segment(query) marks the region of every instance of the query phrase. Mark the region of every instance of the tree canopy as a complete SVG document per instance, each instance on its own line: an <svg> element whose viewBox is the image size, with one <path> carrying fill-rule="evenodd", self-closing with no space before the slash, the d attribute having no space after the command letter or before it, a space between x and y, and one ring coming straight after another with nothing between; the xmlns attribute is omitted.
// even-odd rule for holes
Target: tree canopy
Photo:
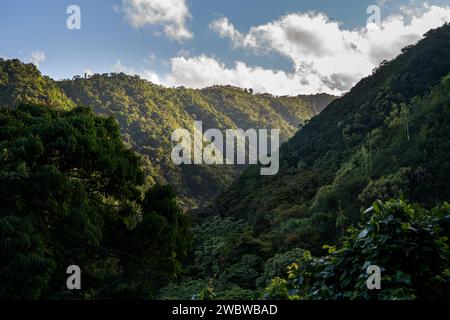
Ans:
<svg viewBox="0 0 450 320"><path fill-rule="evenodd" d="M172 191L168 187L155 186L143 195L140 188L144 180L139 157L122 143L117 123L111 118L97 117L87 108L76 108L70 111L52 110L34 105L0 110L0 284L0 297L13 299L62 298L77 295L81 298L94 298L128 296L151 298L166 281L179 273L179 260L186 252L189 242L186 218L177 204ZM83 273L83 285L90 290L73 293L66 289L66 268L71 265L79 265Z"/></svg>

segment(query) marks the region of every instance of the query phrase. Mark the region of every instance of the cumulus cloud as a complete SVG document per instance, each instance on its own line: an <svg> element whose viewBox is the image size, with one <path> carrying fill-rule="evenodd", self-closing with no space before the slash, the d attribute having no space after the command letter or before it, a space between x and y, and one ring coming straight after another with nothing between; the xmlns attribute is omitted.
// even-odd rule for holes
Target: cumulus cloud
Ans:
<svg viewBox="0 0 450 320"><path fill-rule="evenodd" d="M237 47L245 43L245 37L238 31L235 28L226 17L222 17L222 18L217 19L210 24L210 29L218 33L220 37L225 38L229 38L232 42L235 47Z"/></svg>
<svg viewBox="0 0 450 320"><path fill-rule="evenodd" d="M287 73L281 70L274 70L257 67L248 66L243 62L237 61L233 67L229 68L223 63L212 57L203 55L195 57L177 57L171 59L171 71L164 84L172 86L185 86L193 88L201 88L216 85L231 85L246 88L252 88L255 92L262 93L268 92L280 95L296 95L300 93L306 94L329 91L327 86L321 82L321 78L314 74L302 75L294 73ZM339 90L333 90L332 93L339 94Z"/></svg>
<svg viewBox="0 0 450 320"><path fill-rule="evenodd" d="M191 17L185 0L122 0L122 11L127 22L133 27L138 28L148 25L163 25L165 34L171 39L180 41L192 38L193 34L186 28L186 23Z"/></svg>
<svg viewBox="0 0 450 320"><path fill-rule="evenodd" d="M40 51L34 51L36 52L32 52L27 59L29 61L35 65L37 67L39 67L41 63L45 61L46 60L46 56L44 52Z"/></svg>
<svg viewBox="0 0 450 320"><path fill-rule="evenodd" d="M245 49L257 54L266 54L277 53L292 61L293 71L287 72L250 67L238 61L234 68L227 68L222 64L204 56L188 59L172 59L172 81L196 83L194 79L198 77L198 87L207 81L203 73L209 68L222 84L226 80L233 84L243 83L252 85L257 91L265 88L270 92L278 94L312 93L322 91L334 94L344 93L363 77L369 75L373 69L383 61L394 58L401 52L401 48L416 42L429 30L450 21L450 7L430 6L426 4L411 11L404 8L403 13L385 18L380 25L370 24L362 28L348 30L322 13L301 13L289 14L266 24L252 27L246 34L239 32L227 18L220 18L212 22L210 26L221 37L230 39L233 46ZM186 74L181 74L179 70L183 70ZM246 77L238 79L234 77Z"/></svg>
<svg viewBox="0 0 450 320"><path fill-rule="evenodd" d="M157 74L151 70L144 70L139 72L131 68L124 65L118 60L114 66L113 67L113 72L119 73L123 73L129 75L136 75L155 84L161 84L161 82Z"/></svg>

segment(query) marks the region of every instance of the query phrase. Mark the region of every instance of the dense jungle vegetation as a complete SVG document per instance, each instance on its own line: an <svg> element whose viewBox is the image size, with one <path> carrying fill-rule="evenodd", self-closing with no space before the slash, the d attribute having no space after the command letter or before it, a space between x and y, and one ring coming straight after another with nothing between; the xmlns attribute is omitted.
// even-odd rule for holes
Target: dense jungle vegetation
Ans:
<svg viewBox="0 0 450 320"><path fill-rule="evenodd" d="M30 103L59 108L70 109L76 105L90 107L96 115L113 116L118 122L124 142L140 154L144 160L148 184L167 183L175 187L184 208L203 207L229 186L244 166L188 166L173 166L170 156L172 148L171 135L174 130L180 128L192 130L195 119L203 121L204 129L215 128L222 130L233 128L277 128L281 129L281 140L285 141L294 135L298 127L324 109L335 97L324 94L293 97L276 97L266 94L255 94L250 90L226 86L217 86L200 90L181 88L168 88L153 84L136 76L115 73L80 77L57 82L47 77L42 76L33 64L24 64L18 60L0 60L0 106L13 108L22 103Z"/></svg>
<svg viewBox="0 0 450 320"><path fill-rule="evenodd" d="M14 299L113 299L117 298L210 299L417 299L450 298L449 234L450 218L449 194L450 154L450 24L429 32L417 45L405 48L399 57L383 64L346 94L317 115L332 97L273 97L231 87L215 87L199 90L165 88L125 74L100 75L58 82L42 76L35 67L16 60L0 61L0 297ZM261 177L258 166L249 167L232 183L240 168L195 166L178 168L170 165L170 132L177 127L190 127L195 118L214 128L280 127L285 140L280 153L280 172L275 176ZM81 265L83 272L83 291L68 291L65 287L65 268L71 264ZM369 291L366 287L368 265L379 265L382 273L382 291ZM183 208L200 206L201 210L185 213Z"/></svg>
<svg viewBox="0 0 450 320"><path fill-rule="evenodd" d="M274 97L270 95L256 95L247 90L231 87L218 86L200 90L181 88L171 88L155 85L138 77L132 77L122 74L95 75L89 79L77 78L58 83L64 93L77 105L90 106L98 115L113 116L118 120L124 140L144 157L148 173L154 180L175 186L186 208L202 207L224 191L238 175L243 166L173 165L170 156L173 145L171 138L172 132L180 127L192 131L195 120L202 120L204 130L215 128L222 130L233 128L280 128L282 142L294 135L297 127L321 111L334 98L327 95L296 97Z"/></svg>
<svg viewBox="0 0 450 320"><path fill-rule="evenodd" d="M436 30L432 30L417 45L405 48L400 56L392 61L384 63L343 97L331 103L327 108L298 131L295 136L283 145L280 152L280 171L276 176L263 177L256 166L248 169L204 212L196 216L197 223L194 229L194 257L189 261L184 283L175 283L163 291L163 297L176 298L183 288L196 288L198 292L210 292L213 288L217 298L241 297L258 298L267 286L277 286L270 279L285 277L287 266L304 257L305 249L315 260L327 255L324 245L341 248L339 252L354 250L342 237L348 237L348 229L364 230L372 217L361 214L377 200L404 199L407 203L397 204L388 228L373 236L390 241L389 246L393 253L403 240L402 232L393 235L397 212L413 215L409 206L413 204L429 209L440 207L449 200L450 188L450 24ZM387 272L397 272L413 279L414 274L394 261L394 255L378 251L377 239L367 239L375 258L366 260L384 267ZM442 266L442 281L448 285L448 233L435 234L434 227L428 226L429 236L439 243ZM427 297L418 284L413 282L387 294L384 298ZM353 259L342 261L349 269L347 291L363 273L364 261ZM339 274L334 274L332 294L319 296L334 298L361 298L363 293L355 291L338 293L346 277L336 278ZM439 260L429 259L417 249L423 242L414 236L410 240L414 248L409 254L423 256L423 264L431 268ZM303 287L301 297L319 298ZM430 221L449 214L446 206L436 215ZM439 275L430 270L424 272L431 278ZM399 217L407 226L412 221ZM392 275L386 275L385 282L390 281ZM311 279L309 286L317 289Z"/></svg>

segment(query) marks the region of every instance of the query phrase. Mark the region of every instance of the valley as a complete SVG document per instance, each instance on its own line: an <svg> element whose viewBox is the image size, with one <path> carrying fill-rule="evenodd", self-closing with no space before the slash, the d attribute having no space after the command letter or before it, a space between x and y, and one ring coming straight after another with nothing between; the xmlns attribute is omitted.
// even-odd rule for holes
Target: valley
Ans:
<svg viewBox="0 0 450 320"><path fill-rule="evenodd" d="M199 89L164 87L125 73L108 73L57 81L42 75L35 65L0 58L0 248L2 260L0 264L0 296L15 299L200 299L369 300L450 299L449 205L450 183L450 24L444 26L431 30L415 45L406 47L397 58L383 63L341 98L323 94L295 97L254 94L251 90L229 86L215 86ZM262 165L177 165L172 162L173 132L199 122L206 128L216 128L222 137L229 130L280 130L279 170L273 175L261 175ZM83 284L88 289L75 292L64 287L66 265L74 262L82 266ZM382 273L382 290L371 290L366 285L367 269L372 266ZM21 275L31 271L30 282Z"/></svg>

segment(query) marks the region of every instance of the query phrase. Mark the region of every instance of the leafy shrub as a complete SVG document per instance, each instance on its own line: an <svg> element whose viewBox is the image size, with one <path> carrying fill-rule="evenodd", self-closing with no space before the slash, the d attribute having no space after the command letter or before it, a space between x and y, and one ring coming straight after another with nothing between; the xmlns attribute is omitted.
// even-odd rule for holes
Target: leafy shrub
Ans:
<svg viewBox="0 0 450 320"><path fill-rule="evenodd" d="M400 201L377 202L364 213L370 216L364 228L351 228L340 249L326 246L329 251L329 255L319 259L307 255L289 267L288 278L284 284L288 292L288 299L441 299L450 298L450 274L448 238L450 222L450 206L446 204L429 211L417 206ZM381 270L381 290L367 290L367 268L371 265L378 265ZM275 298L286 293L282 283L278 278L265 291L266 297Z"/></svg>

